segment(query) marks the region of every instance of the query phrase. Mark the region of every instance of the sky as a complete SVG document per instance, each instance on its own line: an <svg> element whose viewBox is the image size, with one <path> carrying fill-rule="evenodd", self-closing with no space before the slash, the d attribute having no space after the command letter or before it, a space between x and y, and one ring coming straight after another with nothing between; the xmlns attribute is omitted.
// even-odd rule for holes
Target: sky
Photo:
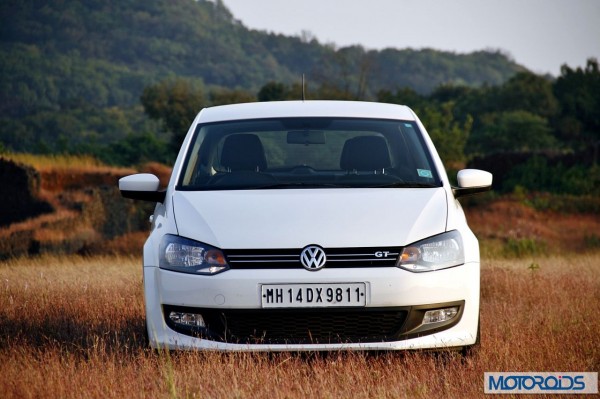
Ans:
<svg viewBox="0 0 600 399"><path fill-rule="evenodd" d="M517 62L535 73L559 76L561 65L566 64L572 68L585 66L587 59L593 57L600 60L600 0L297 0L223 0L236 19L249 28L299 37L306 31L323 44L333 44L337 47L359 44L368 49L395 48L399 49L410 48L415 49L428 48L459 53L467 53L480 50L501 50Z"/></svg>

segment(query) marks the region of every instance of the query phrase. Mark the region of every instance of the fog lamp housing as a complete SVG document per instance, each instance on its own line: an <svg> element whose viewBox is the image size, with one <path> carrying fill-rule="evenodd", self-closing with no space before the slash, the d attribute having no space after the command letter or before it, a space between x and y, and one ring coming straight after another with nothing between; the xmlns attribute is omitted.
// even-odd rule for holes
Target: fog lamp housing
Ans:
<svg viewBox="0 0 600 399"><path fill-rule="evenodd" d="M430 324L446 322L454 318L458 315L459 308L456 306L441 309L431 310L426 311L423 318L423 324Z"/></svg>
<svg viewBox="0 0 600 399"><path fill-rule="evenodd" d="M205 328L206 326L205 322L202 315L194 313L179 312L175 311L171 311L169 314L170 321L177 325L191 327L198 327Z"/></svg>

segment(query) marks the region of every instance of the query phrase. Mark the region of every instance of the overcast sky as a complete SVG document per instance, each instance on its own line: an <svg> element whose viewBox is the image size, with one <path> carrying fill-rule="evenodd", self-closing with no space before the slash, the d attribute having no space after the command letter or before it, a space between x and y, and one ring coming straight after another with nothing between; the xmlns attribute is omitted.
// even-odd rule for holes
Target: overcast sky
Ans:
<svg viewBox="0 0 600 399"><path fill-rule="evenodd" d="M304 31L308 31L321 43L334 43L338 47L361 43L367 49L399 48L431 48L462 53L486 49L500 49L511 55L516 62L537 73L550 73L555 76L559 76L561 64L566 64L572 67L584 66L589 57L600 59L600 0L298 0L222 0L236 18L249 28L298 36Z"/></svg>

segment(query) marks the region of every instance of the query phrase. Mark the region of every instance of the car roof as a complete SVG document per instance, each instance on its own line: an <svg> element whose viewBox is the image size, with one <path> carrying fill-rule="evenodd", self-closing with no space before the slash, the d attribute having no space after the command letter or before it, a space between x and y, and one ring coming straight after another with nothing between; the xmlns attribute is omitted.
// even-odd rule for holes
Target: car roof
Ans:
<svg viewBox="0 0 600 399"><path fill-rule="evenodd" d="M403 120L415 121L415 116L409 106L372 102L312 100L308 101L293 101L261 102L225 105L206 108L199 113L198 123L208 123L222 121L290 117L344 117Z"/></svg>

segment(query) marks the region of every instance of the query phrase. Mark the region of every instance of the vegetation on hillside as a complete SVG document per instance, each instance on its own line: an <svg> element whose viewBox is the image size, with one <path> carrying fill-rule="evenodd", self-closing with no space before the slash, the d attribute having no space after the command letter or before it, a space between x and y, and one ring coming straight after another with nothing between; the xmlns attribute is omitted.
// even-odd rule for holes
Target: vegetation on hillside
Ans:
<svg viewBox="0 0 600 399"><path fill-rule="evenodd" d="M592 195L600 192L600 169L597 164L600 141L600 70L596 59L589 59L585 68L572 69L565 65L559 77L554 81L530 72L519 72L502 85L477 88L447 85L441 86L428 95L423 95L410 88L404 88L394 91L382 90L377 93L376 101L410 105L421 118L446 164L452 169L462 167L466 164L492 170L496 176L496 189L501 192L511 192L518 188L563 194ZM177 80L161 82L146 88L142 97L142 103L148 115L162 123L163 129L171 133L171 148L178 149L197 110L212 103L205 99L202 88L196 88L189 82ZM278 101L298 98L301 89L298 85L272 81L264 85L255 96L260 101ZM350 89L326 84L309 91L306 98L350 100L361 99ZM253 99L251 93L231 90L220 92L226 103L246 102Z"/></svg>
<svg viewBox="0 0 600 399"><path fill-rule="evenodd" d="M221 1L193 0L153 0L134 2L76 1L45 2L8 0L0 3L0 141L7 150L42 153L65 152L94 153L110 162L125 163L133 159L119 155L129 148L156 137L149 150L170 139L161 134L160 126L148 119L138 101L144 89L165 80L181 79L203 93L203 105L224 104L241 98L252 99L262 86L272 81L293 85L305 74L310 88L324 87L339 88L361 99L373 99L379 90L409 87L420 93L428 93L443 82L473 86L500 84L522 69L501 52L489 51L459 54L429 50L397 50L369 51L359 46L340 48L322 44L308 35L289 37L248 29L235 19Z"/></svg>
<svg viewBox="0 0 600 399"><path fill-rule="evenodd" d="M299 99L301 95L300 75L306 74L308 99L372 100L410 105L421 117L450 170L468 165L491 168L495 175L495 189L503 193L521 189L583 195L599 194L600 176L597 160L600 137L600 73L597 60L589 59L586 67L573 69L565 65L557 79L528 72L498 50L457 55L428 49L371 51L358 46L339 48L319 43L306 32L297 38L250 30L236 20L220 0L150 0L142 2L64 1L51 3L8 0L0 5L0 151L48 154L89 154L108 164L129 166L154 161L171 164L193 117L202 107L239 102Z"/></svg>
<svg viewBox="0 0 600 399"><path fill-rule="evenodd" d="M411 104L423 120L446 162L469 160L469 164L491 170L495 175L495 188L502 192L510 192L521 186L529 190L582 195L600 193L600 169L598 165L598 152L600 145L600 69L597 59L588 59L586 67L573 69L565 65L557 79L553 80L528 72L518 73L502 85L477 88L442 85L428 95L422 96L410 89L403 89L395 92L383 91L379 93L378 100L386 102Z"/></svg>

